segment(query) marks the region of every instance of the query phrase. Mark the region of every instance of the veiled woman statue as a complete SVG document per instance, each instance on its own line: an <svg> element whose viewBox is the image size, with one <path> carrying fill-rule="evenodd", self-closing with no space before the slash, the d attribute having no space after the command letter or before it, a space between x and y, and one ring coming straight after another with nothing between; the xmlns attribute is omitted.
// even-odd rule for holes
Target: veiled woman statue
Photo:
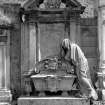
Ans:
<svg viewBox="0 0 105 105"><path fill-rule="evenodd" d="M94 99L95 100L99 99L98 98L97 92L95 90L91 81L89 70L88 62L85 56L84 55L84 54L81 49L77 44L73 43L68 39L64 39L61 44L61 47L60 56L66 60L70 61L73 60L76 64L76 73L78 80L81 91L81 93L85 95Z"/></svg>

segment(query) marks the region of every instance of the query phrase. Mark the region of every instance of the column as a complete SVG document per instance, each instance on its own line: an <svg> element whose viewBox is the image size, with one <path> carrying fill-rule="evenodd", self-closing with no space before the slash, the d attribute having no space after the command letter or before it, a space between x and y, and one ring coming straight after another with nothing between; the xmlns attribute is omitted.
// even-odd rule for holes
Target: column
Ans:
<svg viewBox="0 0 105 105"><path fill-rule="evenodd" d="M40 31L38 27L38 23L35 23L36 33L36 62L40 61L41 59L40 44Z"/></svg>
<svg viewBox="0 0 105 105"><path fill-rule="evenodd" d="M0 104L6 105L4 104L9 105L10 104L12 97L10 89L10 52L9 54L10 48L10 30L2 30L3 32L1 36L0 37L1 39L2 37L2 42L0 42ZM3 39L4 36L4 38L7 37L6 40L6 44Z"/></svg>
<svg viewBox="0 0 105 105"><path fill-rule="evenodd" d="M102 93L102 99L105 100L105 5L100 5L101 3L100 4L101 1L102 0L99 1L98 14L98 33L99 47L99 70L98 74L99 78L99 87Z"/></svg>
<svg viewBox="0 0 105 105"><path fill-rule="evenodd" d="M21 23L21 93L23 94L25 90L25 79L24 74L26 73L27 74L29 70L29 24L27 23Z"/></svg>

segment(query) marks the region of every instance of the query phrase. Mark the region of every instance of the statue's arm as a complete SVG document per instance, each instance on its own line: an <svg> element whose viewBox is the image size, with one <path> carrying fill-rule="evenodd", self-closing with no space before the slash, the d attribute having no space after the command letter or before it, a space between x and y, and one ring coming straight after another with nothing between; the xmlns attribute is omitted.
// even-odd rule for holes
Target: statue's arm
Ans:
<svg viewBox="0 0 105 105"><path fill-rule="evenodd" d="M89 72L89 67L87 59L84 54L80 47L78 45L76 48L76 57L77 65L80 71L80 74L83 76L87 77L87 73Z"/></svg>

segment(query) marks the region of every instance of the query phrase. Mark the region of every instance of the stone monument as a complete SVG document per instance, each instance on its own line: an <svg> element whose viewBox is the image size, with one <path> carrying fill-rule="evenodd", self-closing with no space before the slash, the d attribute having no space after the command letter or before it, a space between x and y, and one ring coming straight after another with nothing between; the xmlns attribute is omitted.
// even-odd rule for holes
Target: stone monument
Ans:
<svg viewBox="0 0 105 105"><path fill-rule="evenodd" d="M36 42L35 45L36 51L35 49L36 59L36 63L31 72L28 69L25 77L25 81L23 80L21 80L25 82L25 88L26 94L23 94L23 96L18 98L18 105L36 105L40 104L47 105L61 105L59 104L65 105L69 104L70 105L89 105L90 103L90 101L85 97L82 98L74 95L75 92L76 94L79 90L75 87L73 87L75 82L76 77L74 71L75 67L74 64L68 64L68 62L59 58L59 56L54 56L46 57L43 55L44 59L41 59L40 53L41 53L41 42L40 44L41 39L40 35L41 35L41 25L43 26L43 23L47 28L47 26L50 27L52 23L53 24L60 24L60 26L62 22L64 28L61 29L64 30L64 36L62 37L71 37L72 40L74 40L76 35L77 34L73 33L73 36L70 36L72 30L77 29L79 30L79 21L80 15L84 10L84 8L78 1L74 0L67 0L64 2L63 2L60 0L44 0L43 3L37 3L38 5L33 10L28 8L28 4L23 12L22 10L22 16L25 16L24 23L24 25L34 23L35 27ZM22 33L26 38L26 35L24 33L26 33L24 29L22 32L24 32ZM70 26L71 24L78 28L74 28ZM44 46L44 50L46 50L46 46ZM23 67L22 71L23 70L22 72L25 71ZM39 1L35 0L35 3ZM33 5L34 2L33 1L31 5ZM35 85L33 86L33 88L31 84ZM78 31L74 30L76 31L75 32L80 32ZM47 53L43 53L41 54L46 54ZM23 75L25 74L22 74L23 78L24 77ZM30 5L29 3L29 7L31 7ZM47 52L48 56L49 56L50 52L49 55ZM49 40L45 41L48 42L48 41ZM39 31L40 29L40 33ZM27 74L28 72L28 76ZM33 90L34 88L34 92Z"/></svg>
<svg viewBox="0 0 105 105"><path fill-rule="evenodd" d="M73 84L76 78L76 76L74 72L75 70L74 71L75 67L75 64L70 63L72 64L70 65L68 61L60 59L58 56L51 56L53 57L48 57L45 59L36 63L36 66L34 70L32 71L34 72L29 72L29 76L31 74L30 78L31 78L34 84L34 86L37 92L38 90L39 92L39 96L43 95L45 96L47 95L45 95L46 91L50 92L54 93L52 92L58 93L56 92L61 91L61 93L64 97L64 95L68 96L69 94L67 93L71 91L72 89L73 91Z"/></svg>

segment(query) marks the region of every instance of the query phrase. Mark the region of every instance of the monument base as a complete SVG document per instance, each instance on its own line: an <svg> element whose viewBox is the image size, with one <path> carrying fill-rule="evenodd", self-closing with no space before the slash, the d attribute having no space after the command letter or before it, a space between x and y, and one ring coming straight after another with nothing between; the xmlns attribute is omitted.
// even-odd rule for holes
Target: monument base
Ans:
<svg viewBox="0 0 105 105"><path fill-rule="evenodd" d="M10 90L4 90L6 89L2 90L4 89L0 90L0 105L10 105L12 98L12 96Z"/></svg>
<svg viewBox="0 0 105 105"><path fill-rule="evenodd" d="M82 98L68 97L22 97L18 98L18 105L90 105L90 100L86 98Z"/></svg>

